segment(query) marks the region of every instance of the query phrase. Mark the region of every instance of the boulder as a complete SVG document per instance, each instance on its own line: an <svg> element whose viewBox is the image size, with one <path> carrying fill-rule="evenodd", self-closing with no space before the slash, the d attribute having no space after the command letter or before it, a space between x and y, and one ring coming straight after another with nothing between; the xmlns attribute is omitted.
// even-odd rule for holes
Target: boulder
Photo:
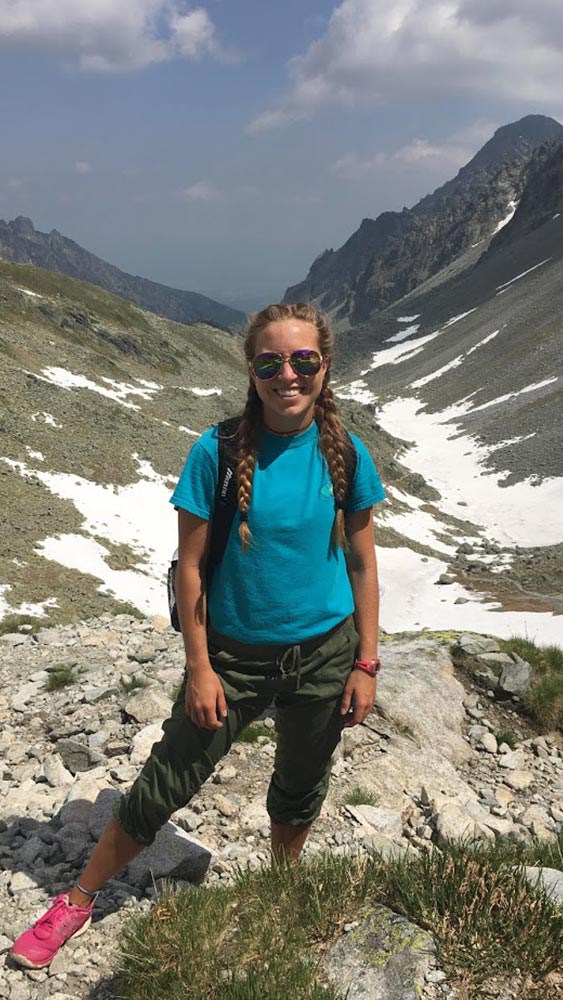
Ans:
<svg viewBox="0 0 563 1000"><path fill-rule="evenodd" d="M198 884L202 881L213 858L211 849L187 833L174 823L168 822L159 831L152 845L146 848L142 852L128 867L128 878L136 885L143 887L150 884L154 880L163 878L178 879Z"/></svg>
<svg viewBox="0 0 563 1000"><path fill-rule="evenodd" d="M170 714L173 704L172 700L157 687L149 687L140 691L127 700L125 707L125 713L139 723L145 725L166 719Z"/></svg>
<svg viewBox="0 0 563 1000"><path fill-rule="evenodd" d="M329 950L322 960L323 969L330 981L350 1000L412 1000L422 994L426 977L435 964L435 944L430 934L382 905L376 905L360 924L339 939Z"/></svg>

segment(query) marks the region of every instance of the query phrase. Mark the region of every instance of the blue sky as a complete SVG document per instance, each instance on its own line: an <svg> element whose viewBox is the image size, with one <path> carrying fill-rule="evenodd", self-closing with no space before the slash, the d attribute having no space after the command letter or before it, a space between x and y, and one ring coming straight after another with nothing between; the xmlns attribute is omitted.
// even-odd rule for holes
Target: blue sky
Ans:
<svg viewBox="0 0 563 1000"><path fill-rule="evenodd" d="M507 0L299 0L268 4L261 0L209 0L201 5L169 0L0 0L0 100L3 152L0 168L0 218L29 215L39 230L57 229L121 268L179 287L202 291L224 300L261 304L303 277L319 251L341 245L365 217L411 204L450 177L501 125L533 112L563 118L563 4L555 0Z"/></svg>

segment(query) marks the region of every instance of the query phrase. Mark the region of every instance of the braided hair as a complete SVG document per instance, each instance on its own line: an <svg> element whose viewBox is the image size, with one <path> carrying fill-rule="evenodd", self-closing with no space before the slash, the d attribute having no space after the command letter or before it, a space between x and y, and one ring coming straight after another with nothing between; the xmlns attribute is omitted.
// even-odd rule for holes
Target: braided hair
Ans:
<svg viewBox="0 0 563 1000"><path fill-rule="evenodd" d="M302 303L272 305L252 315L244 345L245 357L250 364L255 355L258 336L270 324L278 321L295 319L311 324L317 331L320 353L328 362L321 390L315 404L314 417L319 428L319 446L327 464L335 498L335 517L332 534L333 545L346 549L344 506L348 486L346 460L347 435L336 408L333 392L329 385L330 375L330 364L333 353L333 338L327 320L312 306ZM237 491L240 520L239 535L245 552L248 548L252 539L248 523L248 513L252 498L252 486L258 451L260 432L263 425L263 407L252 379L249 385L246 404L241 417L237 458Z"/></svg>

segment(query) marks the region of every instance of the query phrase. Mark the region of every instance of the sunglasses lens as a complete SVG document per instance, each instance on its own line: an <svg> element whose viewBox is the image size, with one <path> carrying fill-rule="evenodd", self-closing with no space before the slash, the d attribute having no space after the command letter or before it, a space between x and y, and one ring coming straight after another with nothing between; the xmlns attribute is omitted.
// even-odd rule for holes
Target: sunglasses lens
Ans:
<svg viewBox="0 0 563 1000"><path fill-rule="evenodd" d="M322 362L322 358L316 351L309 349L302 349L292 352L288 360L294 372L300 376L311 377L319 372ZM282 354L275 352L265 352L256 356L252 362L252 369L256 377L262 380L268 380L279 374L284 362L284 358Z"/></svg>
<svg viewBox="0 0 563 1000"><path fill-rule="evenodd" d="M283 364L283 356L274 352L264 352L253 359L252 364L252 368L257 378L265 380L275 377L279 372Z"/></svg>
<svg viewBox="0 0 563 1000"><path fill-rule="evenodd" d="M304 376L312 376L318 373L322 363L320 355L314 350L303 349L293 352L290 358L290 363L295 372Z"/></svg>

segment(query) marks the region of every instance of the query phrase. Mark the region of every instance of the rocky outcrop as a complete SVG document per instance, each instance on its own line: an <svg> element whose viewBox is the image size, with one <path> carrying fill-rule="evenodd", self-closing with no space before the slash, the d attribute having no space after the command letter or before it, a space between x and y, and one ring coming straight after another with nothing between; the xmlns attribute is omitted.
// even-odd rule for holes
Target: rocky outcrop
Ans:
<svg viewBox="0 0 563 1000"><path fill-rule="evenodd" d="M535 150L544 143L563 139L563 128L555 120L541 116L529 116L501 128L454 178L410 209L383 213L376 219L365 218L358 229L341 248L324 252L316 259L304 281L286 290L285 301L313 301L329 312L345 326L358 326L417 287L471 247L491 236L500 222L505 219L511 203L516 207L528 180L526 169Z"/></svg>
<svg viewBox="0 0 563 1000"><path fill-rule="evenodd" d="M46 233L38 232L29 218L21 216L11 221L0 220L0 259L20 263L27 263L89 282L148 310L180 323L204 322L225 329L238 329L245 321L245 314L197 293L172 288L139 276L129 274L91 253L56 230Z"/></svg>
<svg viewBox="0 0 563 1000"><path fill-rule="evenodd" d="M5 963L8 946L43 910L48 897L66 889L80 872L117 799L132 783L153 742L160 737L161 724L178 687L183 667L182 643L164 619L138 620L127 615L105 616L81 624L3 636L0 641L0 975L6 978L9 1000L52 1000L59 993L75 998L106 998L102 983L115 967L115 934L129 912L150 907L159 878L207 884L231 879L237 864L263 865L269 859L269 826L265 800L275 749L274 719L269 711L257 729L255 742L238 742L197 797L171 819L153 846L110 882L98 899L95 932L63 949L47 971L25 976ZM529 841L534 837L549 841L563 830L562 744L560 734L536 735L515 712L512 696L501 700L473 683L471 672L456 673L447 645L429 636L388 639L383 646L384 669L379 684L378 707L363 725L346 731L335 757L329 799L306 847L306 857L327 849L337 855L379 854L387 857L422 851L458 838ZM378 997L389 977L414 991L416 981L428 999L444 995L430 946L419 949L421 932L382 909L350 929L326 968L352 968L361 934L374 943L374 978L360 995ZM72 684L48 691L48 680L72 662ZM477 637L466 637L458 644L470 655L479 655ZM351 950L350 967L342 952L346 946ZM510 730L512 747L501 741Z"/></svg>

